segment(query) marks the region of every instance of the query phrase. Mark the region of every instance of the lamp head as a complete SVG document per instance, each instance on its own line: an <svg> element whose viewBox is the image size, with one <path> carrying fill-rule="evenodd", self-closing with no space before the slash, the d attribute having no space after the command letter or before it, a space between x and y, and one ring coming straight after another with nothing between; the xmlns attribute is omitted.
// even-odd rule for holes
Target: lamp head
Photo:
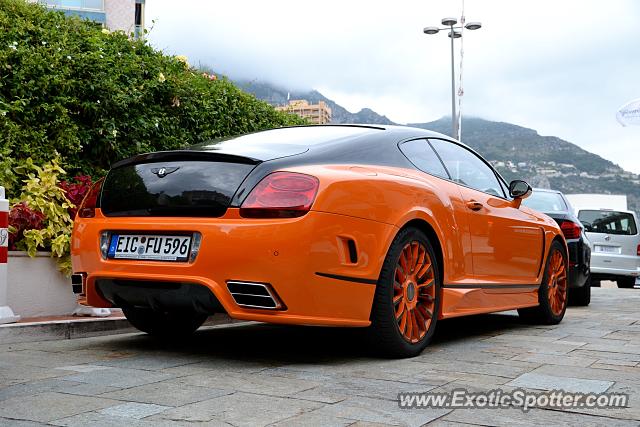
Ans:
<svg viewBox="0 0 640 427"><path fill-rule="evenodd" d="M479 22L470 22L465 25L465 27L466 29L471 30L476 30L481 28L482 26L483 25Z"/></svg>
<svg viewBox="0 0 640 427"><path fill-rule="evenodd" d="M457 19L452 17L447 17L449 18L443 18L441 22L443 26L452 26L457 24Z"/></svg>

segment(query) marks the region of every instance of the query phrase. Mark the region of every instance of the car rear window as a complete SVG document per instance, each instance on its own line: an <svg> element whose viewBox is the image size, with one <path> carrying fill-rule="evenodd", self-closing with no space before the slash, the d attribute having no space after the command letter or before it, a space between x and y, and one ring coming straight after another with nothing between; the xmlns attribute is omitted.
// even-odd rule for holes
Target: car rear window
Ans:
<svg viewBox="0 0 640 427"><path fill-rule="evenodd" d="M546 191L536 191L534 190L530 197L523 201L523 205L542 212L563 212L569 210L564 200L560 194Z"/></svg>
<svg viewBox="0 0 640 427"><path fill-rule="evenodd" d="M633 215L627 212L594 210L580 210L578 216L579 220L584 224L586 232L622 235L633 235L637 234L637 227Z"/></svg>
<svg viewBox="0 0 640 427"><path fill-rule="evenodd" d="M101 203L102 212L108 216L163 216L220 217L225 213L235 192L254 166L245 164L205 161L167 161L159 163L143 163L126 165L112 169L105 179L102 190Z"/></svg>

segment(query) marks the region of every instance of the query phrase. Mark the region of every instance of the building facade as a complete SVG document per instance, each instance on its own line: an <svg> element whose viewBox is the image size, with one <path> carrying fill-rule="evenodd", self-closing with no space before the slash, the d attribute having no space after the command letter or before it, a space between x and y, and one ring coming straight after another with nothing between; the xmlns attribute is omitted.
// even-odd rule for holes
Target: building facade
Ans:
<svg viewBox="0 0 640 427"><path fill-rule="evenodd" d="M292 113L309 120L313 124L326 124L331 122L332 114L331 108L323 101L319 101L318 104L311 104L306 100L290 100L288 105L275 107L277 110Z"/></svg>
<svg viewBox="0 0 640 427"><path fill-rule="evenodd" d="M52 9L63 11L66 15L73 15L96 22L108 29L114 31L120 30L126 33L133 33L136 38L142 37L144 33L144 10L145 0L39 0L39 2Z"/></svg>

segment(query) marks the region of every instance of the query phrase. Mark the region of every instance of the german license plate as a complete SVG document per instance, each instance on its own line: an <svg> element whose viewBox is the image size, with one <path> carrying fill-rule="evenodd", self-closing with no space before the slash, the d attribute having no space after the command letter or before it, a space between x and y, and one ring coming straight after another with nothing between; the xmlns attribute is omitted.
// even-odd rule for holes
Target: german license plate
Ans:
<svg viewBox="0 0 640 427"><path fill-rule="evenodd" d="M620 253L620 247L614 246L610 246L596 245L594 246L595 252L610 253L616 254Z"/></svg>
<svg viewBox="0 0 640 427"><path fill-rule="evenodd" d="M164 235L112 234L107 258L116 259L148 260L186 262L189 256L192 236Z"/></svg>

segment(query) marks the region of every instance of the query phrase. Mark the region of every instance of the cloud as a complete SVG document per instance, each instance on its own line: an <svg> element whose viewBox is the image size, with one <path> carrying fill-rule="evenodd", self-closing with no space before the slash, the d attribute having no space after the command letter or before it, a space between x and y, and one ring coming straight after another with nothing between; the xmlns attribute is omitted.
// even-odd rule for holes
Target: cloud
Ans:
<svg viewBox="0 0 640 427"><path fill-rule="evenodd" d="M400 2L326 0L319 4L289 0L267 2L255 0L216 1L196 0L156 0L147 3L146 19L156 21L150 36L150 43L171 53L188 55L191 63L202 63L235 78L266 80L294 89L315 88L351 110L369 107L399 123L429 121L450 113L450 41L444 32L434 36L423 35L422 27L438 24L442 16L460 16L462 1L440 0L425 1L407 0ZM640 127L622 128L615 120L616 109L629 100L640 97L638 70L640 66L640 2L629 0L611 2L570 0L552 1L467 0L464 7L467 20L481 21L484 28L464 35L464 84L463 113L471 115L511 122L536 129L542 134L560 136L639 174L640 162L628 154L640 151ZM455 50L457 56L461 47L458 39Z"/></svg>

